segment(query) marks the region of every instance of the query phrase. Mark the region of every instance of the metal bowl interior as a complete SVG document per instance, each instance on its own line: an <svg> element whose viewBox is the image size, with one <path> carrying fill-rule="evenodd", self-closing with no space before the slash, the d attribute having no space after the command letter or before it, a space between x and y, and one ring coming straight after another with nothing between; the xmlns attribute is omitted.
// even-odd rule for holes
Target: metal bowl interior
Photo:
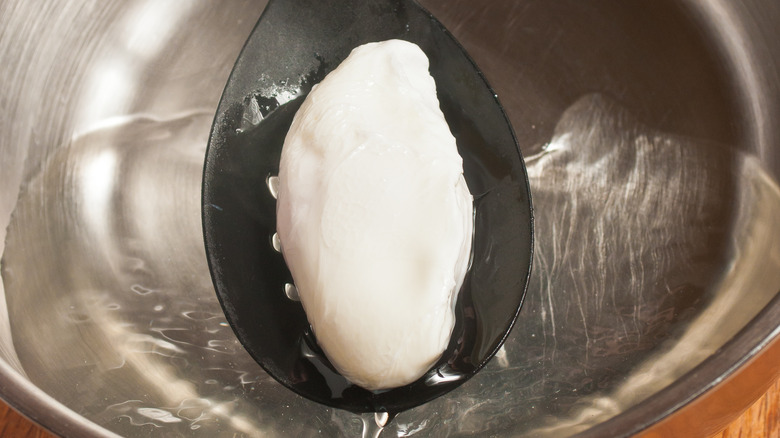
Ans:
<svg viewBox="0 0 780 438"><path fill-rule="evenodd" d="M623 436L635 433L667 417L756 357L777 337L780 308L780 141L774 125L780 104L779 6L770 1L727 2L526 0L482 2L428 0L422 3L456 36L484 72L510 117L528 165L536 217L536 256L524 308L505 346L481 373L449 395L399 415L382 434L468 437L475 434L546 436ZM0 306L0 391L6 400L48 428L67 436L220 436L359 435L362 418L301 399L268 377L242 348L225 321L208 275L200 221L200 180L210 123L234 60L263 9L264 2L60 1L43 5L13 0L0 3L0 77L6 85L0 95L0 228L4 306Z"/></svg>

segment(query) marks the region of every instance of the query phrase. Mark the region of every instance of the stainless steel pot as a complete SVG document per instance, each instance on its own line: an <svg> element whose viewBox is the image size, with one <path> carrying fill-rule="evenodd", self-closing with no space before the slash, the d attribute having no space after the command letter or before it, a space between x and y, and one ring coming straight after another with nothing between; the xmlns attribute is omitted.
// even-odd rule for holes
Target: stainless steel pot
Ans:
<svg viewBox="0 0 780 438"><path fill-rule="evenodd" d="M731 387L734 414L780 372L778 339L780 328L780 138L777 123L780 106L780 5L772 1L513 0L489 2L425 0L424 4L461 40L494 87L512 121L527 160L535 202L537 240L534 270L525 307L507 345L483 372L450 395L396 417L382 436L506 436L625 436L641 432L689 433L686 424L703 434L718 426L720 412L705 408L708 395ZM55 432L69 436L219 436L358 435L365 419L302 400L271 380L245 353L227 326L212 289L202 245L199 203L202 161L213 112L238 51L264 7L264 2L92 1L0 2L0 228L2 263L0 322L0 392L9 403Z"/></svg>

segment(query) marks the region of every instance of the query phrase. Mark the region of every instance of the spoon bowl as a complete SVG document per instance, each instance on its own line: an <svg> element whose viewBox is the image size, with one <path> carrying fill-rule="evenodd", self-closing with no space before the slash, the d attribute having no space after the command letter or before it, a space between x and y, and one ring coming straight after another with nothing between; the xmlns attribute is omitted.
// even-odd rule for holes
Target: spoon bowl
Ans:
<svg viewBox="0 0 780 438"><path fill-rule="evenodd" d="M533 219L528 177L513 131L493 91L460 45L433 16L410 0L347 0L327 3L316 0L271 0L239 56L224 91L212 127L203 174L202 215L207 258L216 292L230 325L251 356L277 381L304 397L326 405L358 413L375 412L397 413L425 403L454 389L478 372L501 347L520 311L530 273L533 244ZM278 172L281 149L293 117L309 90L360 44L395 38L407 40L420 46L430 60L430 71L436 82L441 107L463 157L464 175L474 199L474 239L471 264L456 303L456 322L449 345L438 362L423 377L408 385L383 391L370 391L354 385L336 371L317 345L301 304L288 292L293 281L275 241L276 209L273 179Z"/></svg>

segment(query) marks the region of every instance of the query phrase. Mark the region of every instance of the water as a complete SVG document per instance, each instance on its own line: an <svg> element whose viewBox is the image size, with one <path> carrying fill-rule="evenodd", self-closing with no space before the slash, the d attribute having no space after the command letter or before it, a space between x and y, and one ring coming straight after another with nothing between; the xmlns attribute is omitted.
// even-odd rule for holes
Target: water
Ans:
<svg viewBox="0 0 780 438"><path fill-rule="evenodd" d="M300 297L299 296L298 291L295 285L290 283L286 283L284 287L284 291L287 298L293 301L300 301Z"/></svg>
<svg viewBox="0 0 780 438"><path fill-rule="evenodd" d="M456 391L398 416L378 431L373 413L366 431L384 436L565 435L614 415L677 378L718 348L780 289L780 190L755 158L727 147L660 132L639 122L617 104L601 96L586 96L563 113L553 138L527 156L536 214L536 259L525 307L499 358ZM226 323L209 276L201 235L200 194L202 162L211 116L203 112L167 119L140 116L121 120L77 138L50 156L40 172L25 183L10 224L2 271L14 339L21 363L33 383L91 421L123 435L164 436L179 434L198 436L359 436L364 429L363 418L307 401L272 380L243 349Z"/></svg>
<svg viewBox="0 0 780 438"><path fill-rule="evenodd" d="M272 175L271 175L267 177L266 182L268 188L271 195L274 199L277 199L279 181L278 176Z"/></svg>
<svg viewBox="0 0 780 438"><path fill-rule="evenodd" d="M389 423L392 419L394 417L386 412L374 413L362 414L361 417L363 425L362 438L375 438L379 437L382 431Z"/></svg>
<svg viewBox="0 0 780 438"><path fill-rule="evenodd" d="M273 249L278 252L281 252L281 242L277 233L272 234L271 243Z"/></svg>

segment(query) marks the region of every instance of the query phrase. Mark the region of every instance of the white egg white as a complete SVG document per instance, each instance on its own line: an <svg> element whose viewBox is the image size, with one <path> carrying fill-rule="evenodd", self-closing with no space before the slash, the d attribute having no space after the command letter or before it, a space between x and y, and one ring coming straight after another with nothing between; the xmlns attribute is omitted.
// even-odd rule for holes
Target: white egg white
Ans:
<svg viewBox="0 0 780 438"><path fill-rule="evenodd" d="M462 159L438 103L435 81L428 72L428 59L421 49L408 41L392 40L360 46L310 93L296 115L284 143L280 164L277 212L279 239L302 303L320 346L337 370L355 384L371 390L393 388L413 382L433 366L448 345L454 324L454 303L467 269L472 240L473 202L462 173Z"/></svg>

